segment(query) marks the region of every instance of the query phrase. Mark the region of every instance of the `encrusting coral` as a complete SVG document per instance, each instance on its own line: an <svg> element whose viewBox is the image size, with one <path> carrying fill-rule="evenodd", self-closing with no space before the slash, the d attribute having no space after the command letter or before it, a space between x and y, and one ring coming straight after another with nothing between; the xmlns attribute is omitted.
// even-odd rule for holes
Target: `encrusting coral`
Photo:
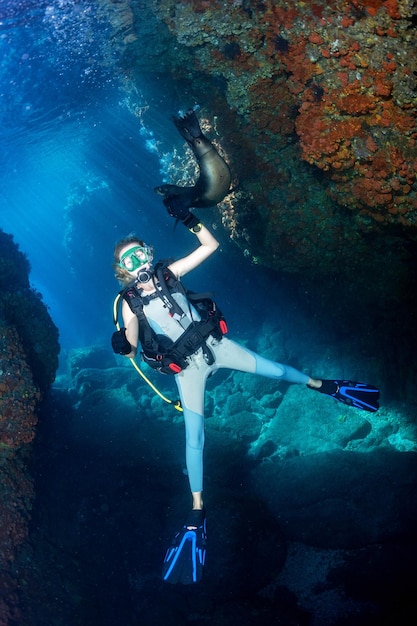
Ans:
<svg viewBox="0 0 417 626"><path fill-rule="evenodd" d="M57 331L39 295L29 287L29 266L27 258L18 249L11 236L0 230L0 471L0 624L5 625L19 622L18 598L16 592L16 582L10 571L16 552L22 545L27 537L30 515L34 494L32 477L28 474L27 463L30 444L34 440L37 420L36 410L41 398L41 392L46 392L54 379L59 348Z"/></svg>
<svg viewBox="0 0 417 626"><path fill-rule="evenodd" d="M58 338L58 331L49 314L40 294L30 287L29 280L30 265L26 256L19 250L12 237L0 230L0 318L16 329L25 351L26 356L33 373L35 384L43 391L49 388L54 380L58 364L59 345Z"/></svg>
<svg viewBox="0 0 417 626"><path fill-rule="evenodd" d="M161 36L160 53L154 58L172 73L174 79L188 83L190 93L199 102L204 91L204 104L218 114L221 139L239 178L242 193L221 207L231 236L255 258L254 248L262 244L263 252L257 260L276 269L303 271L305 263L315 265L317 273L327 273L332 258L336 268L339 255L334 242L340 240L340 226L334 215L335 204L352 212L356 234L381 233L381 228L402 230L408 238L416 240L417 183L416 66L413 60L415 3L392 0L340 0L288 3L283 0L268 0L255 4L239 0L227 4L200 0L177 3L172 0L153 0L147 9L147 15L162 21L177 44L169 48L166 32ZM245 234L244 217L248 210L247 198L251 209L256 206L270 237L252 244ZM315 236L317 221L307 221L312 205L320 207L320 218L325 224L320 250L314 245L308 246L297 233L302 222L306 224L309 236ZM254 150L251 168L242 171L248 143ZM293 220L295 205L304 215L304 220ZM319 171L321 176L321 194L315 183ZM205 86L209 80L215 86L209 95ZM152 59L146 58L147 72L152 71ZM133 56L137 44L133 42L128 49ZM134 6L138 18L145 9ZM361 250L354 251L351 240L350 249L356 258ZM140 25L136 20L136 29L140 43ZM228 123L232 114L234 118L233 126ZM223 110L225 100L230 111ZM141 64L137 54L134 63Z"/></svg>

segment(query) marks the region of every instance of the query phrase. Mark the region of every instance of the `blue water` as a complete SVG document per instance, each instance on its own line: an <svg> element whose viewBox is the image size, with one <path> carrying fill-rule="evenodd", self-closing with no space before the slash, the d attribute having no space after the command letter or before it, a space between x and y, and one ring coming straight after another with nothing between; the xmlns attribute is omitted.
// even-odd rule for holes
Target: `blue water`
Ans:
<svg viewBox="0 0 417 626"><path fill-rule="evenodd" d="M111 304L118 287L112 276L111 262L113 244L132 230L154 245L157 258L179 257L190 250L194 242L180 227L174 233L173 224L152 188L162 182L164 166L174 148L181 152L183 145L170 119L176 108L190 105L167 97L167 82L160 87L165 106L148 105L146 83L129 92L121 80L116 57L113 64L103 60L112 54L106 47L110 29L95 3L60 1L52 2L3 2L0 9L1 23L0 53L2 58L0 120L2 151L2 165L0 171L0 227L12 235L32 264L31 283L42 295L59 330L63 355L70 348L107 342L111 332ZM189 279L188 286L214 290L226 309L259 274L223 234L222 252ZM235 331L239 333L246 322L252 323L265 314L261 303L258 309L245 299L243 306L237 308ZM268 290L267 275L259 287ZM142 107L145 112L139 117L132 112ZM157 100L153 86L152 99Z"/></svg>
<svg viewBox="0 0 417 626"><path fill-rule="evenodd" d="M155 247L155 258L179 257L192 250L196 240L180 225L177 230L153 188L162 182L174 147L180 154L184 147L170 119L173 113L194 103L182 101L165 77L158 92L154 84L126 85L122 78L117 50L110 47L112 28L98 3L69 0L0 0L0 130L1 152L0 185L0 228L12 235L32 264L31 283L42 294L60 334L62 368L70 349L86 346L111 346L113 300L119 288L112 274L112 248L118 239L133 231ZM255 594L274 576L270 569L285 562L284 541L272 515L247 486L250 470L245 447L235 434L218 432L208 444L208 482L214 507L209 586L195 593L162 589L156 579L165 546L163 529L179 512L165 508L178 497L178 508L188 506L188 489L183 473L169 473L159 457L173 455L184 445L181 427L156 419L144 424L142 414L130 416L117 411L117 397L100 414L75 410L70 395L61 389L43 406L36 448L37 505L33 513L33 559L37 562L27 601L40 626L51 624L177 626L186 622L207 623L211 602L224 602L226 625L272 623L277 611L289 606L298 620L289 623L309 623L286 590L274 589L263 598ZM281 285L277 276L251 264L224 232L218 232L222 249L185 280L188 287L199 290L213 289L235 339L259 336L266 321L293 334L286 348L292 365L300 353L325 366L330 361L336 373L342 358L321 334L320 349L310 343L319 324L338 325L331 317L324 321L301 310L290 291L291 283ZM316 463L315 458L298 480L307 484ZM198 213L211 226L216 208ZM37 588L38 571L47 582ZM334 468L324 471L324 487ZM309 528L315 525L314 514L306 522ZM356 581L355 564L349 572ZM307 345L304 338L305 329L309 331Z"/></svg>

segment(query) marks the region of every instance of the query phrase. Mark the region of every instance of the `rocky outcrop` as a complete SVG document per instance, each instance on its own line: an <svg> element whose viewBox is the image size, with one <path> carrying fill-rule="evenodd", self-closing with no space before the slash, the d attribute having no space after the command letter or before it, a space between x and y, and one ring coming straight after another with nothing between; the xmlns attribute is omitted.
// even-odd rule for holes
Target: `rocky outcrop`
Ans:
<svg viewBox="0 0 417 626"><path fill-rule="evenodd" d="M413 600L412 584L415 558L414 530L417 519L414 503L417 485L416 461L417 433L413 415L398 407L384 405L373 415L348 407L305 388L237 372L218 372L208 380L206 408L205 490L209 521L209 554L203 587L193 590L195 609L190 608L189 597L177 592L161 601L158 553L163 554L167 520L188 505L187 482L184 472L184 427L181 414L156 396L125 359L116 356L106 367L98 349L96 361L93 349L74 350L70 360L77 366L56 380L55 395L70 401L65 420L57 420L49 436L56 453L50 463L62 469L49 472L50 490L61 492L61 502L51 502L51 520L64 520L78 532L67 533L67 526L51 522L53 541L72 555L71 547L81 541L89 555L88 568L70 562L60 576L50 574L60 604L64 579L89 586L92 576L102 582L92 591L98 607L113 603L113 580L107 576L108 536L119 538L111 566L117 565L117 580L125 581L120 590L126 622L134 616L150 623L182 623L185 616L201 611L205 619L232 625L241 611L243 623L255 623L248 614L264 615L264 620L330 626L352 623L378 623L383 617L389 621L407 614ZM290 340L284 331L268 334L265 327L257 339L251 336L251 344L270 356L290 350L303 368L310 369L314 355L318 363L321 353L311 336ZM175 400L174 380L148 372L154 384ZM76 617L81 625L90 598L83 597ZM53 558L46 559L40 547L46 570L57 568ZM54 600L48 611L56 613L59 602ZM321 366L333 361L329 350ZM311 353L297 351L308 343ZM160 493L168 514L162 515ZM85 467L94 467L94 471L85 473ZM210 604L200 603L208 595ZM75 453L59 453L68 448ZM73 476L84 477L77 483Z"/></svg>
<svg viewBox="0 0 417 626"><path fill-rule="evenodd" d="M313 263L317 272L329 272L329 266L340 267L347 259L354 264L359 252L369 245L369 236L398 234L417 241L414 216L417 209L415 172L416 168L416 82L412 54L417 10L415 3L392 0L316 2L312 3L269 1L255 4L242 1L229 3L227 10L222 2L156 0L146 5L123 2L112 8L113 25L117 29L117 14L124 36L119 42L127 75L145 75L150 84L165 72L169 73L178 92L186 91L189 99L203 104L216 117L214 125L234 170L239 191L231 195L222 206L222 219L230 234L257 262L285 271L298 271ZM255 231L247 225L256 217L264 227ZM144 36L149 40L149 54L143 55Z"/></svg>
<svg viewBox="0 0 417 626"><path fill-rule="evenodd" d="M416 255L417 168L416 83L414 45L417 10L415 1L379 0L341 0L289 3L282 0L253 3L243 0L227 3L227 11L224 2L156 0L148 3L102 3L112 17L126 90L133 96L143 89L143 107L131 107L143 124L146 106L167 116L176 102L182 107L201 103L200 116L205 132L229 162L233 173L232 192L210 216L222 241L230 237L254 264L273 269L288 278L320 319L332 312L342 333L367 334L366 319L380 338L374 352L388 363L387 379L401 380L403 400L411 397L404 392L416 375L414 354L417 338L414 321L417 312L415 259ZM192 180L193 160L176 156L165 169L172 182ZM156 128L159 140L166 137Z"/></svg>
<svg viewBox="0 0 417 626"><path fill-rule="evenodd" d="M59 350L58 333L40 296L29 285L29 275L30 267L27 259L18 249L11 236L0 231L0 620L1 624L16 623L20 617L15 587L23 582L11 571L18 550L26 540L34 494L33 480L28 472L27 464L29 459L30 445L34 438L37 419L37 409L42 398L54 380Z"/></svg>

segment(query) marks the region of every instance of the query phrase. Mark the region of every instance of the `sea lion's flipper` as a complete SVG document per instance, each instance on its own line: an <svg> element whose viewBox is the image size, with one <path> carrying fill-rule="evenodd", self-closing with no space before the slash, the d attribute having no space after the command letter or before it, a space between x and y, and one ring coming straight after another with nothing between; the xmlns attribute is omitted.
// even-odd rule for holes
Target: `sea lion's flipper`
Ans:
<svg viewBox="0 0 417 626"><path fill-rule="evenodd" d="M193 202L196 196L195 191L195 187L181 187L174 185L166 184L154 188L154 191L159 195L164 196L164 204L169 201L173 198L179 198L182 204L189 208L193 206L192 202Z"/></svg>
<svg viewBox="0 0 417 626"><path fill-rule="evenodd" d="M157 194L162 196L185 195L190 194L195 187L180 187L176 185L168 184L158 186L153 189Z"/></svg>
<svg viewBox="0 0 417 626"><path fill-rule="evenodd" d="M197 117L193 109L189 109L186 113L181 113L177 116L173 116L173 120L175 125L183 138L188 142L192 144L195 139L203 138L203 135Z"/></svg>

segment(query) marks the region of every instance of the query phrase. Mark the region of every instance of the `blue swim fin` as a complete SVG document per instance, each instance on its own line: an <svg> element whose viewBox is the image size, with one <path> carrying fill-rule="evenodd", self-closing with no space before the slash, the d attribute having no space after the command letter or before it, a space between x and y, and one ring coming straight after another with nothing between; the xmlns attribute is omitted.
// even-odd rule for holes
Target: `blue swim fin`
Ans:
<svg viewBox="0 0 417 626"><path fill-rule="evenodd" d="M167 582L173 584L181 583L185 585L197 583L201 580L206 556L206 520L205 509L201 510L193 510L188 517L186 522L180 531L176 533L171 544L166 553L162 571L162 579Z"/></svg>
<svg viewBox="0 0 417 626"><path fill-rule="evenodd" d="M373 412L377 411L379 407L378 401L380 393L379 389L373 386L363 383L346 380L333 380L323 380L320 388L314 390L329 396L333 397L346 405L355 407L366 411Z"/></svg>

